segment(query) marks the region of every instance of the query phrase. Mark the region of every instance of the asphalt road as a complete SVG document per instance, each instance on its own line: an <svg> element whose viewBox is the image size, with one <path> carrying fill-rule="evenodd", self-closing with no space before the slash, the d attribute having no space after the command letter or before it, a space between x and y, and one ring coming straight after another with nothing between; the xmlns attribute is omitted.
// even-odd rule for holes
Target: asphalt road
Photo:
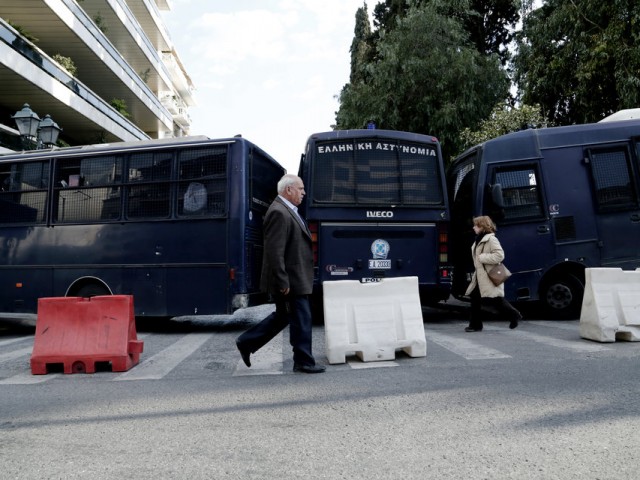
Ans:
<svg viewBox="0 0 640 480"><path fill-rule="evenodd" d="M137 332L145 344L140 364L126 372L31 375L28 363L34 335L29 323L0 322L0 477L10 479L112 479L129 477L147 479L389 479L635 479L640 458L640 343L596 343L579 338L579 321L544 321L530 318L512 331L503 320L488 321L482 333L464 333L465 314L455 305L446 310L424 310L427 357L412 358L400 351L391 362L361 362L355 355L342 364L328 365L324 375L293 374L287 331L254 356L251 370L243 366L233 341L250 324L267 313L260 309L229 317L189 319L163 324L140 322ZM326 362L324 328L314 328L314 350L320 362Z"/></svg>

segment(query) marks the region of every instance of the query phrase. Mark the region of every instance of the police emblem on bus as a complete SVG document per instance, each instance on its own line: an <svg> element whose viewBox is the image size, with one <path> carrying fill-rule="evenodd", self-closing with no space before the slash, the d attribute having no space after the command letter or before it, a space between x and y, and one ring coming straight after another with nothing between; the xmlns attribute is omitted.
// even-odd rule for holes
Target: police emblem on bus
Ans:
<svg viewBox="0 0 640 480"><path fill-rule="evenodd" d="M388 254L390 250L390 246L388 242L382 239L376 239L371 246L371 251L374 259L386 259Z"/></svg>

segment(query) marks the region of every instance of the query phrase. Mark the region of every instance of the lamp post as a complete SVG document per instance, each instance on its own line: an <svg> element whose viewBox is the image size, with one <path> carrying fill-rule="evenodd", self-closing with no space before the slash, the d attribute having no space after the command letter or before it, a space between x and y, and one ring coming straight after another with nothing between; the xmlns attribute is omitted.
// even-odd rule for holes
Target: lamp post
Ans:
<svg viewBox="0 0 640 480"><path fill-rule="evenodd" d="M22 109L18 111L15 115L11 117L15 122L22 137L36 143L36 149L45 148L42 146L52 145L56 143L61 129L48 114L41 120L37 114L31 110L29 104L25 103Z"/></svg>
<svg viewBox="0 0 640 480"><path fill-rule="evenodd" d="M39 137L41 142L45 145L53 145L57 142L59 134L62 130L52 119L48 113L44 118L39 125Z"/></svg>

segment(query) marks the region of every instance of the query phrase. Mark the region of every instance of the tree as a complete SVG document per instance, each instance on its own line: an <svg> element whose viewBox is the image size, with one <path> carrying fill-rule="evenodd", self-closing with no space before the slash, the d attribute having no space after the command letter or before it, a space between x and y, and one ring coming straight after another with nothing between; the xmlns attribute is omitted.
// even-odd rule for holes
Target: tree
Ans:
<svg viewBox="0 0 640 480"><path fill-rule="evenodd" d="M383 31L390 32L395 26L397 18L404 16L409 8L409 0L385 0L380 2L374 7L373 16L374 27L379 31Z"/></svg>
<svg viewBox="0 0 640 480"><path fill-rule="evenodd" d="M495 105L508 97L508 79L497 55L480 53L471 42L458 17L443 14L438 2L432 1L420 6L411 6L403 17L398 17L396 26L389 32L382 32L377 46L378 60L367 65L368 81L347 85L340 94L340 108L336 115L337 129L362 128L368 120L375 120L380 127L436 135L441 141L446 159L460 152L459 132L466 126L474 127L489 115Z"/></svg>
<svg viewBox="0 0 640 480"><path fill-rule="evenodd" d="M350 49L351 57L351 64L350 83L355 84L365 80L365 72L366 64L371 60L371 27L369 21L367 5L365 4L357 10L353 41Z"/></svg>
<svg viewBox="0 0 640 480"><path fill-rule="evenodd" d="M471 5L471 13L464 19L465 29L469 32L471 40L479 51L486 54L498 54L504 66L509 59L510 55L507 47L514 39L514 26L520 18L519 11L520 2L511 0L472 0Z"/></svg>
<svg viewBox="0 0 640 480"><path fill-rule="evenodd" d="M637 107L640 101L640 3L629 0L547 0L543 6L533 11L524 18L523 29L518 38L518 52L515 58L516 80L523 103L540 104L544 116L553 123L561 125L597 121L620 109Z"/></svg>
<svg viewBox="0 0 640 480"><path fill-rule="evenodd" d="M430 4L439 10L442 15L454 17L462 21L465 29L469 34L471 41L481 53L488 54L494 53L500 55L503 65L507 63L510 54L507 48L514 38L514 26L520 18L519 9L524 4L530 4L533 0L386 0L377 4L373 14L374 26L377 30L372 37L374 43L379 39L379 32L391 32L395 27L399 19L405 16L411 6L418 7Z"/></svg>
<svg viewBox="0 0 640 480"><path fill-rule="evenodd" d="M507 104L496 106L488 118L480 122L477 130L473 131L469 128L465 128L460 135L463 142L463 149L469 148L473 146L493 138L509 133L529 128L543 128L548 126L542 114L539 106L522 105L516 109Z"/></svg>

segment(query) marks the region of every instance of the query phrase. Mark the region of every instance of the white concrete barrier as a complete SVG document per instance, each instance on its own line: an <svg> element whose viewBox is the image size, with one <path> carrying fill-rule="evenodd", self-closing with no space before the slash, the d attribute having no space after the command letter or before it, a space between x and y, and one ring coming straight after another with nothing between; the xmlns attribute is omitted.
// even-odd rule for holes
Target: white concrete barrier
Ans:
<svg viewBox="0 0 640 480"><path fill-rule="evenodd" d="M327 358L330 364L345 363L347 355L357 355L363 362L389 360L395 359L395 351L401 349L412 357L426 357L426 340L419 294L417 277L386 278L377 283L363 283L351 280L323 282L324 315Z"/></svg>
<svg viewBox="0 0 640 480"><path fill-rule="evenodd" d="M585 272L585 289L580 319L580 335L584 338L601 342L613 342L617 340L632 341L640 341L640 269L633 271L627 271L617 268L588 268Z"/></svg>

